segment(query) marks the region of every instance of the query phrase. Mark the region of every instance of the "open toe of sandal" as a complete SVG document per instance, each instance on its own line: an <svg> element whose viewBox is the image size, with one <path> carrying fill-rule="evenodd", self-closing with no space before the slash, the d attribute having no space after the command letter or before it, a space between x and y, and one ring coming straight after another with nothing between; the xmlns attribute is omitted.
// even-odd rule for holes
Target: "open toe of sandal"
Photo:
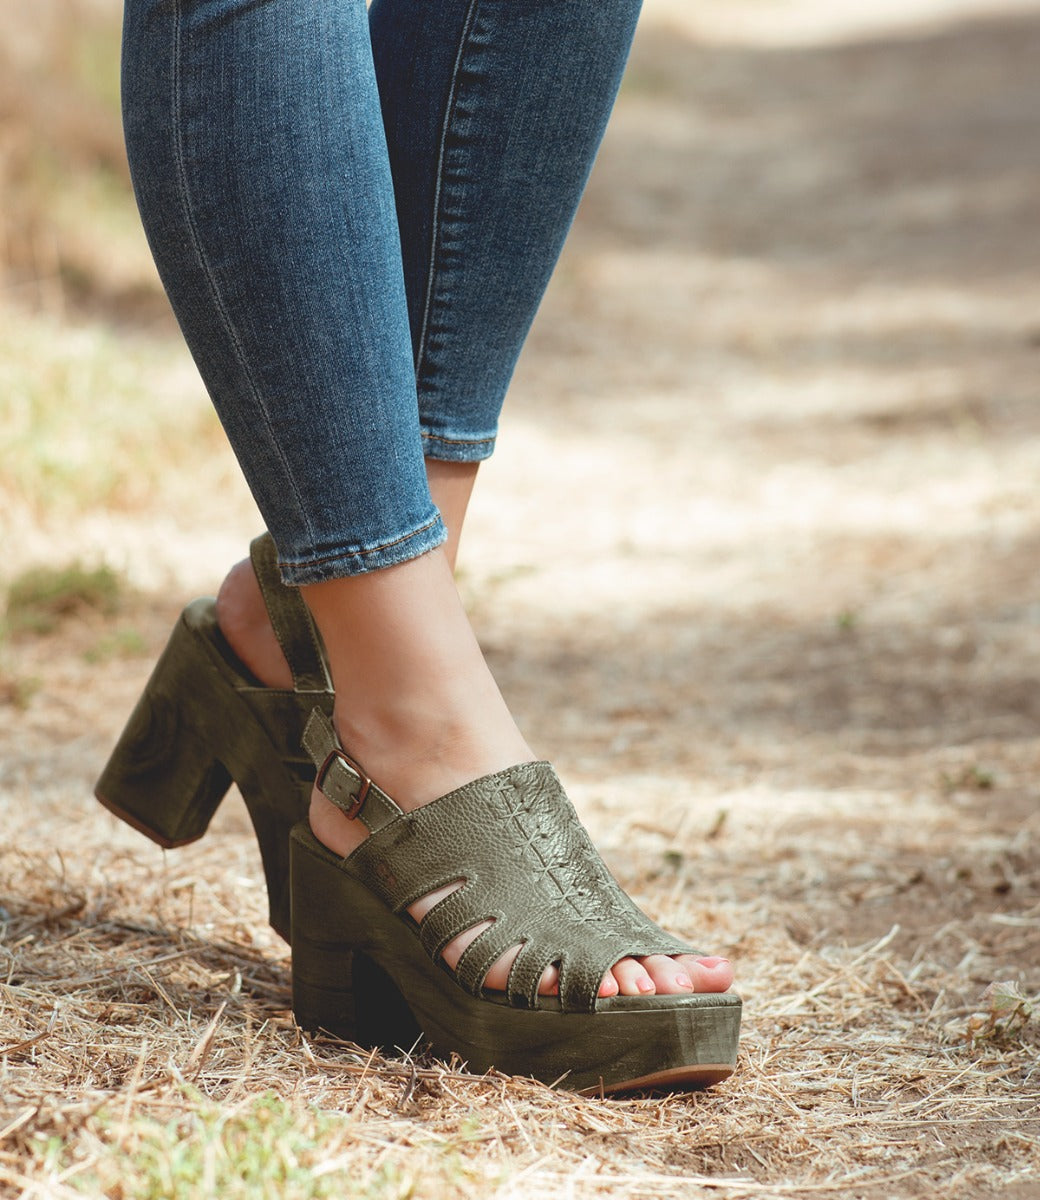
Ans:
<svg viewBox="0 0 1040 1200"><path fill-rule="evenodd" d="M318 710L308 723L304 741L315 762L320 789L350 818L363 821L369 836L345 859L322 846L303 821L293 829L291 851L293 1002L297 1022L305 1029L321 1029L363 1045L410 1047L421 1037L439 1057L458 1056L475 1072L498 1070L588 1092L708 1086L733 1073L738 1043L742 1001L733 993L598 997L600 983L606 970L625 957L698 953L654 925L622 891L599 858L549 763L529 762L479 779L412 812L403 812L341 749L328 717ZM486 973L503 954L518 947L504 992L484 988ZM452 969L443 961L442 952L460 934L486 924ZM416 922L408 914L409 905L452 883L457 886ZM539 995L539 980L548 965L559 971L558 995Z"/></svg>

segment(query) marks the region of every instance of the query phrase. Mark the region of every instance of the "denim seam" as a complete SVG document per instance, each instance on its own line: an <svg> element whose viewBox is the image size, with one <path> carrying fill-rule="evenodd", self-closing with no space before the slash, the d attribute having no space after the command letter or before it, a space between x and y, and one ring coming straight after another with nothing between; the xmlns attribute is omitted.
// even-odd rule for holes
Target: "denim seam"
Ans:
<svg viewBox="0 0 1040 1200"><path fill-rule="evenodd" d="M203 275L253 399L262 416L270 444L275 449L295 498L304 525L313 541L313 531L293 475L271 427L269 414L248 365L239 337L222 298L199 236L194 216L184 155L183 140L185 125L182 108L182 64L181 60L183 15L183 0L175 0L173 30L173 99L174 134L175 158L186 225Z"/></svg>
<svg viewBox="0 0 1040 1200"><path fill-rule="evenodd" d="M423 431L420 436L423 440L440 442L451 445L479 445L493 442L497 439L493 436L474 438L451 438L429 433Z"/></svg>
<svg viewBox="0 0 1040 1200"><path fill-rule="evenodd" d="M451 78L448 98L439 142L430 241L430 260L422 325L416 357L416 378L420 379L426 348L429 324L433 302L434 286L437 270L437 250L440 228L440 210L444 162L447 139L454 115L457 96L457 84L464 54L479 0L470 0L464 23L461 32Z"/></svg>
<svg viewBox="0 0 1040 1200"><path fill-rule="evenodd" d="M408 541L422 534L435 527L441 519L438 515L423 525L399 537L374 547L342 550L334 554L325 555L309 558L304 561L298 561L286 559L282 560L283 565L292 568L313 566L328 562L336 561L347 555L354 557L366 557L377 554Z"/></svg>

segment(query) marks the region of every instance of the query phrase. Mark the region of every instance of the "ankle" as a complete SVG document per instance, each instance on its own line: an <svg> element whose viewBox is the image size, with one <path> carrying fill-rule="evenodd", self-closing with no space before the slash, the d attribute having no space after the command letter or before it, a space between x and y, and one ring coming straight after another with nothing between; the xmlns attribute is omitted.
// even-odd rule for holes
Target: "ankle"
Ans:
<svg viewBox="0 0 1040 1200"><path fill-rule="evenodd" d="M292 672L272 628L260 588L250 561L244 560L232 567L222 584L216 600L217 619L221 631L234 653L258 680L266 686L287 689L293 688Z"/></svg>
<svg viewBox="0 0 1040 1200"><path fill-rule="evenodd" d="M399 706L384 712L351 710L338 707L333 720L342 745L376 784L406 810L414 809L445 794L470 781L535 757L503 704L501 712L492 715L485 711L453 712L437 705L420 703Z"/></svg>

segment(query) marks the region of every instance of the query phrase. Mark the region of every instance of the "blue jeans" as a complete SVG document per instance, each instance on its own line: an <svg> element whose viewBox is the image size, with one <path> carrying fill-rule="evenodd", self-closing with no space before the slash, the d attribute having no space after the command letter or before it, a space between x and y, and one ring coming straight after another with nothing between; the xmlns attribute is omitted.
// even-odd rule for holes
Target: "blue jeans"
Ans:
<svg viewBox="0 0 1040 1200"><path fill-rule="evenodd" d="M375 0L368 14L363 0L126 0L123 57L124 124L134 186L149 242L175 313L280 555L285 581L301 585L379 568L425 553L446 536L427 486L424 457L474 462L490 455L509 378L574 215L618 87L637 19L639 0Z"/></svg>

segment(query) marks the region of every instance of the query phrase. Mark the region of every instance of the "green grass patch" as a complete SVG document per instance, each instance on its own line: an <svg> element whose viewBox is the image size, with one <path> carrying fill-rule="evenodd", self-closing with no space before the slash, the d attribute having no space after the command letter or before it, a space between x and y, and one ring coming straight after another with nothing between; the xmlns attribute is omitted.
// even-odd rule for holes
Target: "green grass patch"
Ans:
<svg viewBox="0 0 1040 1200"><path fill-rule="evenodd" d="M43 634L53 631L64 620L90 611L112 616L118 610L124 587L119 576L108 566L88 568L77 562L63 567L36 567L25 572L14 580L7 591L6 625L8 632Z"/></svg>
<svg viewBox="0 0 1040 1200"><path fill-rule="evenodd" d="M142 634L134 628L120 628L106 634L93 646L84 652L84 660L92 664L104 663L116 659L139 657L149 652L149 646Z"/></svg>
<svg viewBox="0 0 1040 1200"><path fill-rule="evenodd" d="M356 1124L344 1115L292 1104L272 1093L258 1095L237 1106L220 1105L185 1087L185 1109L169 1121L109 1108L90 1118L75 1140L52 1137L38 1142L35 1157L44 1175L63 1178L65 1186L83 1194L117 1200L212 1200L403 1200L484 1193L491 1180L478 1152L473 1158L464 1153L470 1136L461 1130L457 1139L431 1139L417 1162L414 1150L387 1159L383 1153L367 1154L357 1145Z"/></svg>
<svg viewBox="0 0 1040 1200"><path fill-rule="evenodd" d="M306 1200L343 1194L342 1184L328 1174L315 1174L323 1159L322 1145L330 1135L330 1118L314 1113L305 1121L277 1097L264 1095L244 1109L226 1111L215 1105L204 1104L164 1124L148 1119L138 1119L127 1130L119 1120L101 1117L98 1132L102 1141L110 1142L110 1155L71 1180L77 1190L119 1198L166 1198L170 1200L197 1200L202 1196L284 1198L288 1200Z"/></svg>

